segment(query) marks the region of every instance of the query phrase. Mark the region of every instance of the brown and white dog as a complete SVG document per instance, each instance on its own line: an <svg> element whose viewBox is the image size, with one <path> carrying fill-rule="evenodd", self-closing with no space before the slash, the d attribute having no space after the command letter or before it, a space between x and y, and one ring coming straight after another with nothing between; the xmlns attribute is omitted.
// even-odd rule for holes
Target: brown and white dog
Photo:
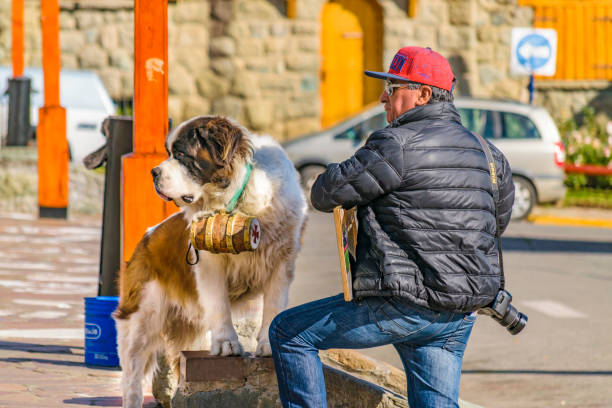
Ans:
<svg viewBox="0 0 612 408"><path fill-rule="evenodd" d="M274 316L286 307L302 232L305 224L307 205L295 169L280 145L271 138L249 134L245 128L226 118L201 116L185 121L169 134L165 145L170 157L152 171L156 191L164 199L174 201L182 210L146 232L120 277L120 302L114 317L117 323L119 356L123 372L122 385L124 407L141 407L143 402L142 381L156 365L157 355L164 352L171 366L176 365L180 351L209 344L212 355L240 355L243 351L232 322L232 310L263 295L263 309L256 353L260 355L271 355L268 328ZM245 180L247 162L252 164L252 172L235 210L258 219L262 233L259 245L256 251L228 254L199 251L199 262L192 266L186 262L189 240L189 224L193 217L212 214L224 210Z"/></svg>

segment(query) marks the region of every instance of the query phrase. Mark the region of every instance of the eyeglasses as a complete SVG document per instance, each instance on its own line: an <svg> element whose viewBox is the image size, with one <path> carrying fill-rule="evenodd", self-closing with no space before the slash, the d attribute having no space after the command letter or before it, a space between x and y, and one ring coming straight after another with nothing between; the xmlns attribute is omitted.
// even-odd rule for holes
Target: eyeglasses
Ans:
<svg viewBox="0 0 612 408"><path fill-rule="evenodd" d="M390 98L393 93L393 88L402 88L409 87L415 83L411 82L402 84L395 84L387 79L386 81L385 79L385 93L386 91L388 97ZM417 88L412 88L415 89Z"/></svg>

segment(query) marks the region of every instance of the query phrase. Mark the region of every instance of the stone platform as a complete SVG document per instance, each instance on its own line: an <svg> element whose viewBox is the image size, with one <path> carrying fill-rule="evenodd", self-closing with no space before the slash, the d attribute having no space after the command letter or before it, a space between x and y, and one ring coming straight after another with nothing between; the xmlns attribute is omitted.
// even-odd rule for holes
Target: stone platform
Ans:
<svg viewBox="0 0 612 408"><path fill-rule="evenodd" d="M201 407L211 407L272 408L281 407L273 361L270 357L255 357L251 355L238 357L225 357L211 356L205 351L187 351L182 353L180 361L180 377L178 387L172 402L173 408ZM391 391L337 369L324 365L324 372L327 390L328 407L333 408L367 408L402 408L407 407L406 399Z"/></svg>

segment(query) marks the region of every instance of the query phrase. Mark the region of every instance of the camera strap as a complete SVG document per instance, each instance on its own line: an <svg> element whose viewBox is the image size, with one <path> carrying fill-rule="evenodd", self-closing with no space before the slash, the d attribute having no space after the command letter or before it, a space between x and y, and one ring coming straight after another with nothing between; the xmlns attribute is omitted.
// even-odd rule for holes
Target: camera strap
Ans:
<svg viewBox="0 0 612 408"><path fill-rule="evenodd" d="M497 242L498 258L501 274L500 285L503 290L505 286L505 279L503 265L502 249L500 231L499 208L498 208L500 196L495 163L494 159L488 144L482 136L476 133L471 132L476 138L480 144L486 157L492 190L494 201L496 225L496 230L495 234Z"/></svg>

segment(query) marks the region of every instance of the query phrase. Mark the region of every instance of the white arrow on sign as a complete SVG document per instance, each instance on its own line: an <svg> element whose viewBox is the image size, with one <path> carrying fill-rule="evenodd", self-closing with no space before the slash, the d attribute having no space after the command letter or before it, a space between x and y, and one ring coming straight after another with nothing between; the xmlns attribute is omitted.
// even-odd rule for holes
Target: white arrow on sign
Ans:
<svg viewBox="0 0 612 408"><path fill-rule="evenodd" d="M535 59L549 59L551 52L551 48L544 46L534 46L529 43L527 43L518 49L518 53L526 60Z"/></svg>

